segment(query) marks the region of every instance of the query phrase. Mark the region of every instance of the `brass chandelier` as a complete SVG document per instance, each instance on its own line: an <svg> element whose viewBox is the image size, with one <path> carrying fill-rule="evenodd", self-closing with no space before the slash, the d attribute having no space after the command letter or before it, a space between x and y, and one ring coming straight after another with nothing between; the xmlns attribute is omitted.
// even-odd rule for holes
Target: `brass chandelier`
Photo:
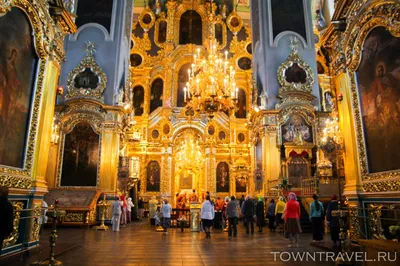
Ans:
<svg viewBox="0 0 400 266"><path fill-rule="evenodd" d="M181 142L177 149L176 156L176 166L180 169L185 171L190 170L196 170L201 168L203 164L203 160L200 158L203 158L203 154L201 150L201 147L198 142L195 138L193 134L189 133L185 133Z"/></svg>
<svg viewBox="0 0 400 266"><path fill-rule="evenodd" d="M221 111L230 113L236 108L238 101L238 89L236 86L235 71L232 65L230 65L228 58L228 50L223 54L218 51L218 43L212 32L212 28L215 23L215 17L211 11L209 17L210 29L209 44L206 48L206 55L202 55L199 47L193 57L193 62L188 72L188 81L184 90L184 100L186 109L194 115L194 111L200 114L207 114L211 120L215 113Z"/></svg>

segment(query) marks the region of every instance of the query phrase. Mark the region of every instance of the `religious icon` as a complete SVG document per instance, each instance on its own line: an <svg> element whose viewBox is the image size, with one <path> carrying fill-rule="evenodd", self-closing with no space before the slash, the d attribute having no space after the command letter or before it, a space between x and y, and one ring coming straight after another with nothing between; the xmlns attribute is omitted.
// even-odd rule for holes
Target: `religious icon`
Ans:
<svg viewBox="0 0 400 266"><path fill-rule="evenodd" d="M246 51L250 54L252 54L252 43L249 43L246 47Z"/></svg>
<svg viewBox="0 0 400 266"><path fill-rule="evenodd" d="M170 133L170 126L167 124L166 123L163 127L163 132L166 136L167 135Z"/></svg>
<svg viewBox="0 0 400 266"><path fill-rule="evenodd" d="M236 178L236 192L245 193L247 190L247 176L244 176L243 174L237 177Z"/></svg>
<svg viewBox="0 0 400 266"><path fill-rule="evenodd" d="M167 22L165 21L161 21L159 25L159 31L158 38L158 42L161 43L161 44L166 42L167 32Z"/></svg>
<svg viewBox="0 0 400 266"><path fill-rule="evenodd" d="M72 131L65 136L65 141L64 145L62 171L60 186L88 186L95 187L97 184L97 169L99 157L99 135L94 132L90 124L84 122L76 125Z"/></svg>
<svg viewBox="0 0 400 266"><path fill-rule="evenodd" d="M146 189L147 191L158 192L160 191L160 167L157 161L152 161L148 164L147 169L147 184Z"/></svg>
<svg viewBox="0 0 400 266"><path fill-rule="evenodd" d="M229 165L225 162L220 162L217 167L217 192L229 192Z"/></svg>
<svg viewBox="0 0 400 266"><path fill-rule="evenodd" d="M257 191L261 191L263 188L263 174L261 169L259 168L255 170L254 177L255 175L254 179L256 190Z"/></svg>
<svg viewBox="0 0 400 266"><path fill-rule="evenodd" d="M358 93L360 99L360 103L363 127L368 164L368 169L370 173L375 173L400 169L400 73L400 39L395 37L387 30L383 27L377 27L372 30L365 40L362 55L362 60L357 71Z"/></svg>
<svg viewBox="0 0 400 266"><path fill-rule="evenodd" d="M250 70L252 67L252 63L250 58L246 57L243 57L238 60L238 65L240 69L245 70Z"/></svg>
<svg viewBox="0 0 400 266"><path fill-rule="evenodd" d="M151 113L157 109L157 108L162 106L163 86L163 80L159 78L158 78L153 81L151 89L150 104L150 113Z"/></svg>
<svg viewBox="0 0 400 266"><path fill-rule="evenodd" d="M26 140L29 128L30 112L31 108L32 94L34 91L36 69L38 60L32 41L32 29L29 21L24 12L17 8L12 8L11 11L0 18L0 30L1 34L0 43L0 164L19 168L23 168L24 164Z"/></svg>
<svg viewBox="0 0 400 266"><path fill-rule="evenodd" d="M304 141L304 142L311 143L313 142L312 127L307 124L305 120L302 116L294 113L282 127L282 135L283 143L290 142L298 142L300 143Z"/></svg>
<svg viewBox="0 0 400 266"><path fill-rule="evenodd" d="M77 88L94 89L98 87L99 79L99 78L95 73L94 74L90 68L86 68L83 72L79 73L74 79L75 87Z"/></svg>
<svg viewBox="0 0 400 266"><path fill-rule="evenodd" d="M237 110L235 114L236 118L245 118L247 117L246 104L246 93L243 89L239 89L238 94L238 105Z"/></svg>
<svg viewBox="0 0 400 266"><path fill-rule="evenodd" d="M216 23L215 26L215 37L219 45L222 45L223 41L223 24L219 23Z"/></svg>
<svg viewBox="0 0 400 266"><path fill-rule="evenodd" d="M238 140L240 143L244 142L245 138L245 135L243 133L239 133L238 136Z"/></svg>
<svg viewBox="0 0 400 266"><path fill-rule="evenodd" d="M202 45L202 34L198 34L202 32L202 21L201 17L196 11L192 10L189 10L182 14L182 15L180 19L180 24L179 41L179 45L190 44Z"/></svg>
<svg viewBox="0 0 400 266"><path fill-rule="evenodd" d="M224 131L220 131L218 135L219 139L221 140L225 140L226 139L226 135Z"/></svg>
<svg viewBox="0 0 400 266"><path fill-rule="evenodd" d="M138 54L131 54L130 57L131 66L134 67L140 66L141 65L143 61L142 57Z"/></svg>
<svg viewBox="0 0 400 266"><path fill-rule="evenodd" d="M307 82L307 74L304 69L303 69L296 63L293 64L287 69L284 74L287 82L292 83L303 83L303 84Z"/></svg>
<svg viewBox="0 0 400 266"><path fill-rule="evenodd" d="M141 86L137 86L133 88L133 104L135 116L140 116L142 115L144 111L143 106L144 108L144 88Z"/></svg>
<svg viewBox="0 0 400 266"><path fill-rule="evenodd" d="M209 135L214 135L215 131L215 128L212 124L210 127L209 125L208 132Z"/></svg>

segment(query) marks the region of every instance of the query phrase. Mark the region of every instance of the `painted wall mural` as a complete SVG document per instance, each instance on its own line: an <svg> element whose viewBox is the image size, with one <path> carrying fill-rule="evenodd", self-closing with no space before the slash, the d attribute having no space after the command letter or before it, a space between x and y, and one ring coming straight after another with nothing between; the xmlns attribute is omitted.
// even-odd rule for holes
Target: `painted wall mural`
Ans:
<svg viewBox="0 0 400 266"><path fill-rule="evenodd" d="M38 61L33 44L32 31L29 20L22 11L16 8L12 8L11 12L0 18L0 164L23 169L24 163L26 140L29 128L30 113L32 96L34 89L36 69Z"/></svg>
<svg viewBox="0 0 400 266"><path fill-rule="evenodd" d="M364 44L361 63L357 72L358 91L360 102L369 170L370 173L374 173L400 169L400 65L400 38L396 38L389 33L384 27L377 27L371 31L366 39Z"/></svg>
<svg viewBox="0 0 400 266"><path fill-rule="evenodd" d="M99 143L100 139L99 135L94 132L90 124L83 122L76 125L72 131L65 136L62 172L60 186L89 186L93 187L97 185L97 169L99 158Z"/></svg>
<svg viewBox="0 0 400 266"><path fill-rule="evenodd" d="M229 165L225 162L220 162L217 167L216 172L217 170L216 176L217 176L216 180L217 184L217 192L229 192Z"/></svg>

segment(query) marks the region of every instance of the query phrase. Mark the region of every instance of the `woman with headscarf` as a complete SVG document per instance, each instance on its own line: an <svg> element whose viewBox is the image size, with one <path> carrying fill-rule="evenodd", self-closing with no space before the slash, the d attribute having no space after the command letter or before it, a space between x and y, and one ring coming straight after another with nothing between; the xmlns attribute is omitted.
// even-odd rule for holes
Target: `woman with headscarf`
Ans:
<svg viewBox="0 0 400 266"><path fill-rule="evenodd" d="M315 193L313 196L314 201L310 203L310 220L312 223L312 230L313 242L321 242L323 239L323 228L324 228L323 224L324 218L323 220L324 214L324 209L323 205L319 200L318 202L318 197Z"/></svg>
<svg viewBox="0 0 400 266"><path fill-rule="evenodd" d="M292 191L290 194L289 192L289 200L286 204L286 206L284 212L285 229L286 233L288 233L290 241L290 243L289 247L298 247L299 237L299 233L301 233L301 229L299 220L300 218L300 206L296 196ZM294 244L293 242L294 239Z"/></svg>
<svg viewBox="0 0 400 266"><path fill-rule="evenodd" d="M228 195L224 200L224 204L222 208L222 229L223 227L224 231L228 231L228 222L227 224L228 220L226 210L227 210L227 206L230 201L230 197Z"/></svg>
<svg viewBox="0 0 400 266"><path fill-rule="evenodd" d="M267 210L267 215L269 227L270 231L275 231L275 224L274 226L275 220L275 211L276 207L275 204L275 200L273 199L271 199L270 203Z"/></svg>
<svg viewBox="0 0 400 266"><path fill-rule="evenodd" d="M127 200L126 212L127 222L130 223L131 221L131 210L133 206L134 208L134 205L132 201L132 198L129 197Z"/></svg>
<svg viewBox="0 0 400 266"><path fill-rule="evenodd" d="M334 248L338 247L337 246L337 242L339 241L339 237L340 227L339 218L336 216L332 216L332 211L334 211L338 210L339 204L337 200L337 196L336 195L332 195L331 200L327 207L327 211L326 216L327 214L327 219L330 229L331 239L334 243Z"/></svg>
<svg viewBox="0 0 400 266"><path fill-rule="evenodd" d="M283 232L283 220L282 218L286 204L284 201L284 198L281 196L280 196L275 208L275 222L277 227L278 225L279 231L279 232Z"/></svg>
<svg viewBox="0 0 400 266"><path fill-rule="evenodd" d="M262 228L263 228L265 224L264 215L264 205L263 198L261 197L259 197L259 199L256 205L256 218L257 222L258 232L262 232Z"/></svg>
<svg viewBox="0 0 400 266"><path fill-rule="evenodd" d="M211 238L211 233L210 228L211 228L213 224L213 220L215 216L214 207L212 203L211 204L210 196L206 196L206 200L203 203L201 209L201 217L204 230L206 234L206 238Z"/></svg>

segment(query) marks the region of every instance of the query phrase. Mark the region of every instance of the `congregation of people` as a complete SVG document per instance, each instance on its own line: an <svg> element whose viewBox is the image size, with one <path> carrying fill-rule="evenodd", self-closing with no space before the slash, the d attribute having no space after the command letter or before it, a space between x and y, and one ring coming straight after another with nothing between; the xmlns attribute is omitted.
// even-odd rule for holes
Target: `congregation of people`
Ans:
<svg viewBox="0 0 400 266"><path fill-rule="evenodd" d="M216 214L220 215L221 219L220 224L222 229L228 233L228 237L237 237L240 218L242 219L246 234L255 234L254 226L258 227L258 233L262 233L264 227L268 226L270 232L283 233L286 238L290 241L289 247L299 247L299 235L302 231L300 223L301 214L299 201L294 193L289 193L287 199L282 196L276 199L266 199L262 197L256 198L252 198L249 194L246 198L244 195L238 200L233 196L212 200L209 192L206 192L204 200L201 205L200 216L200 228L205 234L207 238L211 238L211 233L216 224ZM334 248L338 246L340 229L339 218L331 213L339 209L339 203L335 195L332 196L330 202L325 210L323 203L319 201L317 195L313 195L313 200L310 204L309 209L309 218L312 225L312 240L315 242L322 242L324 237L325 227L325 223L329 229ZM159 227L166 235L171 225L171 219L173 210L171 205L166 198L158 202L154 196L148 203L148 213L150 218L151 224ZM132 221L132 208L135 206L132 201L132 198L121 195L112 203L112 217L111 222L113 231L118 231ZM2 187L0 193L0 204L2 215L1 219L0 245L10 233L12 226L13 208L7 199L8 193L8 188ZM143 199L139 197L138 204L138 219L143 220L145 211L145 203ZM198 202L199 199L193 189L193 194L189 197L191 203ZM180 219L185 222L188 219L181 213ZM43 202L44 211L48 205ZM46 220L42 220L41 225L45 224ZM42 214L43 219L47 218L45 214Z"/></svg>
<svg viewBox="0 0 400 266"><path fill-rule="evenodd" d="M239 200L234 196L222 198L211 199L210 193L206 192L201 206L200 217L201 222L200 226L201 231L205 233L206 238L211 238L212 229L216 227L216 214L220 214L220 219L219 223L221 228L228 233L228 237L237 237L238 231L239 220L242 219L246 234L254 235L256 226L259 234L263 232L263 228L267 226L270 232L282 233L290 242L289 247L299 247L299 235L302 231L300 223L301 212L299 203L294 193L289 193L287 199L282 196L276 199L266 199L262 197L254 198L249 195L246 198L243 194ZM332 215L332 211L338 210L339 207L337 197L333 195L330 202L325 210L323 203L319 201L317 195L313 195L313 200L310 204L309 209L309 218L312 225L312 238L313 242L322 242L325 231L325 223L329 228L334 247L338 246L340 226L338 217ZM160 203L153 197L149 202L149 215L152 225L158 226L166 235L171 225L171 217L173 210L171 205L166 199L162 199ZM134 205L131 198L125 198L125 196L121 196L112 204L112 214L113 212L112 225L113 231L119 231L121 227L125 227L127 223L131 222L131 212ZM144 200L139 197L138 204L138 220L144 219ZM188 197L190 203L197 202L199 198L193 189L193 194ZM185 196L177 195L177 201L180 208L186 203L182 200ZM187 222L187 217L182 213L180 213L179 221Z"/></svg>
<svg viewBox="0 0 400 266"><path fill-rule="evenodd" d="M222 221L223 227L228 233L228 237L236 237L238 233L239 218L243 218L243 225L247 234L255 234L254 226L256 225L258 229L258 233L262 233L265 226L268 226L269 231L281 233L290 241L289 247L299 247L299 234L303 232L300 223L301 213L300 208L300 204L295 194L290 192L286 200L282 195L277 199L276 203L274 198L268 201L262 197L255 199L250 196L244 197L244 194L238 201L234 196L225 198L225 200L217 198L215 202L211 199L208 192L205 202L204 200L201 210L201 218L202 228L206 234L206 238L211 238L211 234L216 212L222 212ZM312 225L312 238L313 242L322 242L324 237L325 229L325 223L329 229L334 248L338 246L340 227L338 216L332 215L333 211L338 210L339 206L336 195L332 195L330 202L325 210L323 203L318 200L318 195L313 195L313 200L310 204L309 209L309 218Z"/></svg>

